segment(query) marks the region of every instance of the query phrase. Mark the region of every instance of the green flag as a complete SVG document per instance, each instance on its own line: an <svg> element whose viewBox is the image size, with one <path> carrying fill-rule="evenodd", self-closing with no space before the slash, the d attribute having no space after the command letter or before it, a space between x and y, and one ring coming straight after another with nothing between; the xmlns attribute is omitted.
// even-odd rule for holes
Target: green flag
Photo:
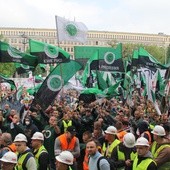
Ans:
<svg viewBox="0 0 170 170"><path fill-rule="evenodd" d="M149 69L154 71L155 73L156 71L156 69L159 68L165 69L166 67L159 62L150 54L144 49L141 46L138 50L138 58L137 55L133 55L132 62L132 66L140 67L149 68Z"/></svg>
<svg viewBox="0 0 170 170"><path fill-rule="evenodd" d="M57 95L65 84L74 76L76 72L80 70L82 66L77 62L73 60L69 61L71 62L65 63L61 63L54 68L53 70L47 77L44 81L40 88L36 94L32 104L34 107L37 103L38 104L45 110L54 100Z"/></svg>
<svg viewBox="0 0 170 170"><path fill-rule="evenodd" d="M75 60L78 61L79 61L85 65L85 64L91 57L97 50L98 52L98 60L94 60L91 65L91 70L96 70L96 65L97 67L97 69L101 71L109 71L124 72L124 67L122 59L122 43L118 44L116 48L108 47L101 47L77 46L74 49Z"/></svg>
<svg viewBox="0 0 170 170"><path fill-rule="evenodd" d="M31 39L29 40L30 52L33 56L34 55L38 57L38 63L49 64L58 63L69 62L70 58L70 54L65 51L61 48L50 44L34 40Z"/></svg>
<svg viewBox="0 0 170 170"><path fill-rule="evenodd" d="M3 42L0 41L0 63L4 63L11 62L20 63L34 67L36 67L38 63L37 62L37 57L34 56L26 53L24 53L18 50L11 46L7 43Z"/></svg>
<svg viewBox="0 0 170 170"><path fill-rule="evenodd" d="M23 64L19 63L15 63L16 70L18 74L21 74L26 73L30 71L34 71L35 67Z"/></svg>
<svg viewBox="0 0 170 170"><path fill-rule="evenodd" d="M119 94L118 89L118 88L120 85L120 83L124 80L121 80L119 81L112 86L111 86L104 91L105 94L109 96L119 95L117 94Z"/></svg>
<svg viewBox="0 0 170 170"><path fill-rule="evenodd" d="M86 64L85 68L83 72L82 84L85 86L89 86L86 84L93 83L89 81L92 80L89 78L92 78L91 75L92 77L91 72L91 65L92 61L98 60L98 51L96 51L91 57ZM93 64L93 69L95 67ZM97 71L97 67L96 65L96 69Z"/></svg>
<svg viewBox="0 0 170 170"><path fill-rule="evenodd" d="M104 90L108 88L108 84L106 82L103 78L102 73L101 75L100 71L96 71L97 77L97 84L99 89Z"/></svg>
<svg viewBox="0 0 170 170"><path fill-rule="evenodd" d="M1 74L0 75L0 83L4 83L5 82L10 84L12 90L17 88L16 87L14 80L13 82L13 80L11 80L5 76Z"/></svg>

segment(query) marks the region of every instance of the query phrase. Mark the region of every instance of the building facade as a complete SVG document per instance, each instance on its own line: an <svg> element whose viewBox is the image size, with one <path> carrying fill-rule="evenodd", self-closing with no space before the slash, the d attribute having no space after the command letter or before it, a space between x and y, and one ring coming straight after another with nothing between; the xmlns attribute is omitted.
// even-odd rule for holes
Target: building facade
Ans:
<svg viewBox="0 0 170 170"><path fill-rule="evenodd" d="M28 40L29 38L48 43L54 45L59 46L69 53L71 54L71 58L74 59L74 46L95 46L108 47L113 43L117 42L126 43L134 43L148 45L156 45L167 48L166 47L170 45L170 35L167 35L163 33L154 34L132 33L120 32L98 31L88 31L88 39L85 45L77 42L73 42L65 41L58 43L57 38L57 33L56 29L31 28L13 28L1 27L0 30L0 35L2 35L4 39L6 39L8 43L12 46L13 46L22 51L24 51L29 48Z"/></svg>

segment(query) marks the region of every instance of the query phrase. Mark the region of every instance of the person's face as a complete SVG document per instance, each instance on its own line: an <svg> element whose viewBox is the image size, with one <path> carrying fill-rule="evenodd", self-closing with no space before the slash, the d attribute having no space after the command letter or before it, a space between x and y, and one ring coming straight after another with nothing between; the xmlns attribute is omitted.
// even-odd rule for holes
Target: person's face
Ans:
<svg viewBox="0 0 170 170"><path fill-rule="evenodd" d="M31 142L31 146L35 149L37 149L39 145L40 141L35 139L32 139Z"/></svg>
<svg viewBox="0 0 170 170"><path fill-rule="evenodd" d="M114 137L114 135L106 133L105 134L105 140L109 142L112 142L114 139L113 135Z"/></svg>
<svg viewBox="0 0 170 170"><path fill-rule="evenodd" d="M5 162L1 161L1 169L4 170L13 170L13 167L14 169L15 164L7 162Z"/></svg>
<svg viewBox="0 0 170 170"><path fill-rule="evenodd" d="M26 147L26 143L24 142L15 142L16 150L18 153L23 153L25 151Z"/></svg>
<svg viewBox="0 0 170 170"><path fill-rule="evenodd" d="M137 152L137 153L139 156L143 156L146 155L149 150L149 147L147 146L136 146Z"/></svg>
<svg viewBox="0 0 170 170"><path fill-rule="evenodd" d="M89 155L95 155L95 154L97 151L98 150L95 142L93 141L91 141L86 144L86 149Z"/></svg>
<svg viewBox="0 0 170 170"><path fill-rule="evenodd" d="M52 125L56 124L56 117L52 116L53 117L50 117L49 121L50 125Z"/></svg>
<svg viewBox="0 0 170 170"><path fill-rule="evenodd" d="M67 139L70 140L77 134L73 133L67 132Z"/></svg>

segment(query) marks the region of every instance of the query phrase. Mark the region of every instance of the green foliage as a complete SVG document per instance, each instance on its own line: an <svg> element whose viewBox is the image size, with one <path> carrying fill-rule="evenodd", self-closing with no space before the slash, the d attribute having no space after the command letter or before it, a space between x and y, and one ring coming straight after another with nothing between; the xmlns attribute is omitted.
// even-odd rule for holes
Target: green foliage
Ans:
<svg viewBox="0 0 170 170"><path fill-rule="evenodd" d="M167 48L167 53L166 54L167 60L167 64L169 64L170 66L170 44Z"/></svg>
<svg viewBox="0 0 170 170"><path fill-rule="evenodd" d="M15 73L16 71L15 64L13 63L1 63L0 66L0 73L8 77L12 77Z"/></svg>
<svg viewBox="0 0 170 170"><path fill-rule="evenodd" d="M132 56L134 50L140 48L138 47L142 47L147 51L155 58L160 62L163 64L164 64L165 58L165 49L162 47L161 47L154 45L150 45L146 46L142 44L123 44L123 49L122 54L123 52L123 58L128 58L126 57Z"/></svg>
<svg viewBox="0 0 170 170"><path fill-rule="evenodd" d="M43 71L45 70L41 68L40 65L36 65L38 66L36 67L34 73L33 71L33 75L40 75L45 76L47 74Z"/></svg>

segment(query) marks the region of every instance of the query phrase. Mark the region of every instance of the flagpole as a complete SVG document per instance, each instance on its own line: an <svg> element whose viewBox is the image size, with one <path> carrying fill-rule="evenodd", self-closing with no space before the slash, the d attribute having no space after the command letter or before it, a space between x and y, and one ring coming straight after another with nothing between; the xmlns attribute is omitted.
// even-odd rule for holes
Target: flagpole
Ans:
<svg viewBox="0 0 170 170"><path fill-rule="evenodd" d="M56 23L57 37L57 42L59 48L60 46L59 41L59 37L58 24L58 18L59 17L55 16ZM63 77L62 74L62 67L60 63L60 67L61 79ZM62 86L61 93L63 97L63 84L62 82Z"/></svg>
<svg viewBox="0 0 170 170"><path fill-rule="evenodd" d="M57 36L57 42L59 48L60 46L59 41L59 37L58 24L58 18L59 17L55 16L56 24Z"/></svg>

